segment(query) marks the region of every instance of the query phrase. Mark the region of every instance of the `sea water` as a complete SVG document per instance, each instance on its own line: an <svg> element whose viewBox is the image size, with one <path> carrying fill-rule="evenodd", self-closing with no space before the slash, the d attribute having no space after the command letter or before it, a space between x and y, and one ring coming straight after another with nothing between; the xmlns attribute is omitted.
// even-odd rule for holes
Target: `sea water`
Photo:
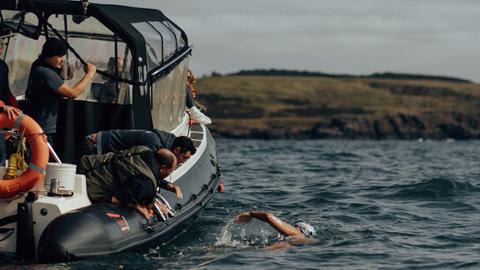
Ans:
<svg viewBox="0 0 480 270"><path fill-rule="evenodd" d="M37 269L161 269L344 269L480 269L480 141L455 142L435 141L368 141L322 140L301 141L287 140L232 140L222 139L217 141L226 193L216 195L196 222L174 241L160 246L153 244L143 250L55 265L34 265ZM300 220L310 223L318 231L313 243L276 250L267 249L271 244L284 240L266 224L255 220L242 226L233 222L236 215L249 210L270 211L286 222L293 223ZM13 265L4 260L2 266ZM13 267L23 267L18 262Z"/></svg>

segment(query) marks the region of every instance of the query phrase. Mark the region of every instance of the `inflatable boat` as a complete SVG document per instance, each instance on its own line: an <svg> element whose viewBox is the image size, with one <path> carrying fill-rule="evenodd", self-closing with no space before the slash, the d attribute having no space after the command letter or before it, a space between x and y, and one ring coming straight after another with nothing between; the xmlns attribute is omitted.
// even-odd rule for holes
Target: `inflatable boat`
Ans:
<svg viewBox="0 0 480 270"><path fill-rule="evenodd" d="M82 64L88 62L97 66L97 75L85 93L74 100L65 99L60 102L55 149L48 151L43 132L26 114L9 121L4 113L0 113L0 128L13 128L13 136L25 135L30 146L31 153L27 169L18 172L17 178L0 181L0 252L15 253L18 258L29 261L68 261L87 257L112 254L154 243L159 244L175 238L191 223L217 191L220 184L219 162L215 142L206 126L192 123L185 109L185 94L189 57L192 49L183 30L158 10L91 3L86 1L46 0L2 0L0 4L1 20L0 24L4 46L2 58L8 65L12 92L17 95L23 95L26 88L30 66L38 55L46 37L57 37L69 47L63 79L74 85L83 75ZM73 173L71 177L59 175L55 169L69 166L47 164L48 153L58 153L58 159L66 163L75 163L79 157L84 136L98 131L114 129L154 129L164 130L192 138L197 149L196 153L177 168L167 180L181 187L184 196L181 200L169 191L159 191L155 198L168 207L168 215L157 212L149 221L135 209L111 204L92 204L87 195L85 176ZM59 192L50 192L54 184Z"/></svg>

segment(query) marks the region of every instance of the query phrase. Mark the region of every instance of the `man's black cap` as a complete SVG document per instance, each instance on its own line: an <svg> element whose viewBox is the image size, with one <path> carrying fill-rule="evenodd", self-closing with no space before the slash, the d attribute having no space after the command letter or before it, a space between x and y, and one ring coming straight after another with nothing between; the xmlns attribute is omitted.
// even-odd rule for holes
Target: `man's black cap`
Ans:
<svg viewBox="0 0 480 270"><path fill-rule="evenodd" d="M49 38L44 44L42 48L41 56L45 58L47 58L55 56L62 56L67 54L67 49L64 43L60 40L56 38Z"/></svg>

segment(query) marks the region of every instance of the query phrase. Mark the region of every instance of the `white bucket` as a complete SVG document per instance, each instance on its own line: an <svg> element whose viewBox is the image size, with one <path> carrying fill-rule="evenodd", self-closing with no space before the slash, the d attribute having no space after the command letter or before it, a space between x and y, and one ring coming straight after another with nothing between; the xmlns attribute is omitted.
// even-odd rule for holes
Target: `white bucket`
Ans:
<svg viewBox="0 0 480 270"><path fill-rule="evenodd" d="M75 177L76 169L76 165L63 163L64 164L54 163L47 163L46 170L45 183L45 187L46 191L50 191L50 183L51 179L59 179L59 189L67 191L74 191Z"/></svg>

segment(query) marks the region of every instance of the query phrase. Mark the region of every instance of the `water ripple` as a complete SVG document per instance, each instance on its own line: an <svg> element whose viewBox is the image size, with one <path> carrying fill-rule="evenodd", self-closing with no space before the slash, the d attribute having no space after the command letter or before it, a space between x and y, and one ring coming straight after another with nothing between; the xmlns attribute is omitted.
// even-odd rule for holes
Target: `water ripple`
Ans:
<svg viewBox="0 0 480 270"><path fill-rule="evenodd" d="M121 267L125 269L296 269L479 269L480 235L478 228L480 201L480 168L479 164L480 141L450 143L431 141L421 143L404 141L348 141L342 140L298 141L217 140L226 192L215 196L193 225L174 241L163 245L152 244L144 250L62 264L49 265L43 269L115 269ZM238 213L252 210L267 210L289 223L302 220L313 225L318 233L313 243L274 251L264 248L279 240L276 233L263 223L234 227L233 220ZM0 257L1 265L8 266L8 258Z"/></svg>
<svg viewBox="0 0 480 270"><path fill-rule="evenodd" d="M476 186L468 182L462 182L447 178L433 178L420 181L420 182L409 184L398 184L386 187L380 187L376 186L369 189L374 190L382 197L393 199L402 199L425 200L441 200L450 199L455 196L473 192L478 192L480 189Z"/></svg>

